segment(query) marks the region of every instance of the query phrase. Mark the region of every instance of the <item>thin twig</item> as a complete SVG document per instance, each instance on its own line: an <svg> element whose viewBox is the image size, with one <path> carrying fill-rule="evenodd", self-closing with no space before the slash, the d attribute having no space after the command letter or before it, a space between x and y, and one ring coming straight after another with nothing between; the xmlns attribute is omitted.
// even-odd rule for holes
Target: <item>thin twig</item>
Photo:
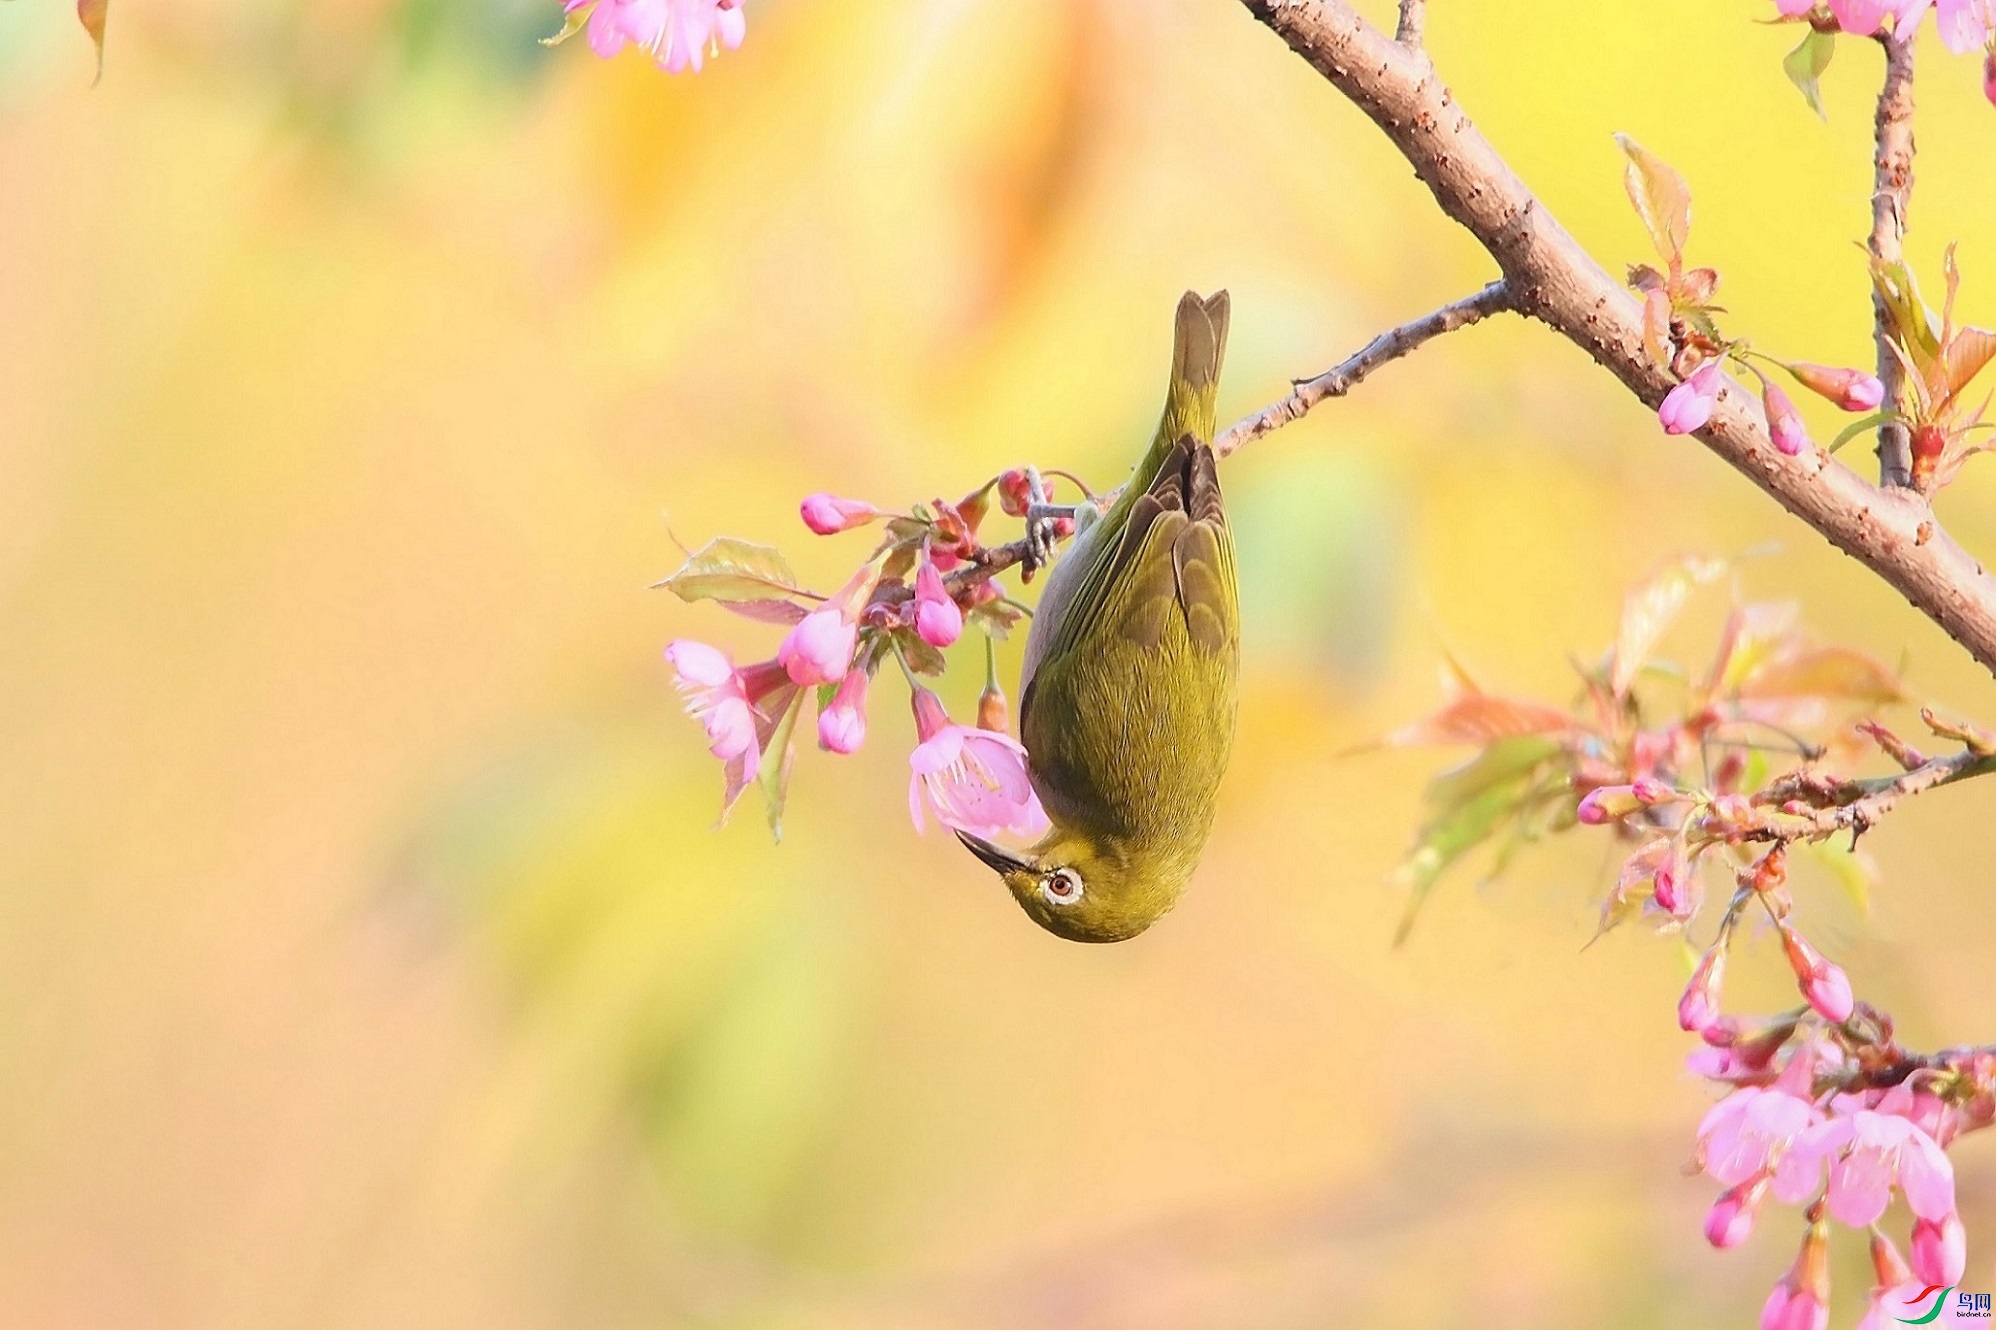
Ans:
<svg viewBox="0 0 1996 1330"><path fill-rule="evenodd" d="M1295 382L1291 392L1273 404L1229 427L1214 443L1215 452L1222 459L1251 441L1298 419L1327 398L1341 397L1378 367L1406 355L1438 336L1475 323L1510 306L1507 283L1501 278L1473 294L1377 336L1351 358L1312 378Z"/></svg>
<svg viewBox="0 0 1996 1330"><path fill-rule="evenodd" d="M1874 258L1889 263L1901 261L1914 180L1914 44L1910 37L1903 42L1881 35L1887 64L1875 116L1876 153L1874 159L1873 223L1867 247ZM1881 486L1902 487L1912 484L1910 440L1905 424L1894 421L1879 426L1877 451ZM1898 401L1904 375L1900 361L1890 345L1889 311L1882 297L1873 290L1877 375L1886 388L1885 401L1889 407Z"/></svg>
<svg viewBox="0 0 1996 1330"><path fill-rule="evenodd" d="M1617 377L1643 403L1654 410L1678 380L1644 350L1642 309L1632 295L1565 230L1465 114L1425 53L1402 46L1362 18L1345 0L1241 0L1245 7L1363 111L1405 156L1445 214L1466 228L1493 257L1510 285L1513 308L1558 331ZM1996 575L1946 535L1923 498L1901 487L1880 488L1817 448L1789 457L1775 449L1752 393L1727 380L1699 440L1841 550L1863 562L1992 671L1996 671Z"/></svg>
<svg viewBox="0 0 1996 1330"><path fill-rule="evenodd" d="M1422 44L1425 14L1425 0L1399 0L1399 17L1395 40L1403 46L1418 47Z"/></svg>

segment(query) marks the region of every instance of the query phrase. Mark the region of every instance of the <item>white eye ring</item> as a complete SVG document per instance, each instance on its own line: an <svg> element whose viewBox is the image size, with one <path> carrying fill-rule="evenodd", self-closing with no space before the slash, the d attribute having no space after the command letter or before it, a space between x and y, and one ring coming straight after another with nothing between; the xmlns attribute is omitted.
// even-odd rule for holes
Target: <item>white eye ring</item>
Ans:
<svg viewBox="0 0 1996 1330"><path fill-rule="evenodd" d="M1073 906L1084 897L1084 887L1080 874L1071 867L1061 867L1046 875L1040 883L1040 893L1048 903L1057 907Z"/></svg>

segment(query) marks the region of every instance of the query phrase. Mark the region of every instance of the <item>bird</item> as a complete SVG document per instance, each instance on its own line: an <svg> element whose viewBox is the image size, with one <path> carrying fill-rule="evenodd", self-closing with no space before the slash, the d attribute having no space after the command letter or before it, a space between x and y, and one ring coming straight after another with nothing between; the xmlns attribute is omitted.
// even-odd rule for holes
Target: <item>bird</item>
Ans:
<svg viewBox="0 0 1996 1330"><path fill-rule="evenodd" d="M1043 839L1022 854L959 830L961 843L1000 876L1028 917L1059 938L1088 943L1115 943L1141 934L1176 904L1194 872L1214 822L1218 791L1231 754L1237 713L1239 625L1236 559L1212 447L1217 387L1231 312L1228 292L1203 298L1188 290L1177 305L1169 389L1158 430L1115 502L1084 526L1049 576L1024 646L1019 717L1028 775L1051 825Z"/></svg>

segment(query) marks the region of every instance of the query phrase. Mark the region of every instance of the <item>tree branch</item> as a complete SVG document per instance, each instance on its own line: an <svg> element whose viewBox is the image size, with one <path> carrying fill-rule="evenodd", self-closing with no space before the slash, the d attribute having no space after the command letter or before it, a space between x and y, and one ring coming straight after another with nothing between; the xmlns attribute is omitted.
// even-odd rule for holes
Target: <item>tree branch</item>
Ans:
<svg viewBox="0 0 1996 1330"><path fill-rule="evenodd" d="M1446 214L1470 231L1496 260L1510 287L1512 308L1546 324L1586 351L1654 410L1677 381L1644 352L1640 307L1631 295L1569 235L1463 113L1424 52L1402 46L1370 25L1342 0L1242 0L1244 6L1368 115L1405 156ZM1990 669L1996 672L1996 578L1940 530L1926 501L1904 488L1879 489L1817 448L1789 458L1774 448L1751 393L1729 380L1700 441L1838 547L1867 565Z"/></svg>
<svg viewBox="0 0 1996 1330"><path fill-rule="evenodd" d="M1914 43L1880 36L1886 56L1886 71L1875 115L1876 152L1874 159L1873 224L1868 243L1869 253L1885 263L1901 261L1913 186ZM1881 486L1904 487L1911 485L1910 437L1905 424L1896 421L1880 425L1877 450ZM1889 406L1898 402L1904 376L1902 365L1891 347L1889 315L1882 297L1873 291L1877 375L1886 388L1885 402Z"/></svg>
<svg viewBox="0 0 1996 1330"><path fill-rule="evenodd" d="M1288 395L1228 428L1215 442L1215 452L1222 459L1251 441L1298 419L1327 398L1341 397L1378 367L1406 355L1437 336L1475 323L1510 306L1509 288L1502 278L1472 295L1445 306L1421 318L1382 333L1346 361L1310 379L1297 381Z"/></svg>
<svg viewBox="0 0 1996 1330"><path fill-rule="evenodd" d="M1395 40L1403 46L1418 47L1422 44L1425 14L1425 0L1399 0L1398 12L1399 16Z"/></svg>
<svg viewBox="0 0 1996 1330"><path fill-rule="evenodd" d="M1900 801L1955 782L1996 771L1996 756L1966 748L1961 752L1929 760L1896 776L1842 781L1826 788L1805 791L1800 785L1786 792L1778 785L1769 790L1770 799L1784 792L1801 795L1804 803L1812 798L1826 804L1808 815L1813 825L1798 838L1822 839L1842 831L1864 832L1887 816ZM1772 830L1764 834L1757 833L1749 839L1784 840L1799 837Z"/></svg>

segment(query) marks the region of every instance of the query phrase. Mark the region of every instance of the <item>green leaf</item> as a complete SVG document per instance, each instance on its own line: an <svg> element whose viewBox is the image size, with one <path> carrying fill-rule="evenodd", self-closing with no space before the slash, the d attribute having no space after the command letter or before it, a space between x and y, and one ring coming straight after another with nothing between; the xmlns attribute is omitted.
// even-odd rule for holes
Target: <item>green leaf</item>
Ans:
<svg viewBox="0 0 1996 1330"><path fill-rule="evenodd" d="M783 555L775 548L727 537L714 539L693 554L677 572L653 586L669 589L685 601L719 600L731 602L747 602L784 599L803 592Z"/></svg>
<svg viewBox="0 0 1996 1330"><path fill-rule="evenodd" d="M1413 849L1395 873L1396 879L1409 885L1412 895L1395 935L1395 946L1405 941L1428 894L1445 871L1468 852L1488 839L1509 815L1513 814L1532 785L1529 771L1492 784L1464 802L1438 812L1422 827Z"/></svg>
<svg viewBox="0 0 1996 1330"><path fill-rule="evenodd" d="M917 674L934 677L945 674L947 663L942 651L923 640L913 628L902 627L894 630L893 641L911 671Z"/></svg>
<svg viewBox="0 0 1996 1330"><path fill-rule="evenodd" d="M1819 80L1830 64L1836 49L1835 34L1819 30L1812 27L1799 45L1784 58L1783 69L1790 81L1799 89L1811 108L1826 121L1827 113L1822 101Z"/></svg>
<svg viewBox="0 0 1996 1330"><path fill-rule="evenodd" d="M1939 335L1931 313L1920 296L1915 276L1904 262L1886 262L1873 258L1872 269L1875 290L1886 310L1889 330L1911 360L1919 378L1926 381L1940 354Z"/></svg>
<svg viewBox="0 0 1996 1330"><path fill-rule="evenodd" d="M1871 891L1877 877L1876 866L1868 854L1852 848L1844 839L1810 843L1802 842L1802 848L1824 868L1848 897L1861 915L1868 917L1871 912Z"/></svg>
<svg viewBox="0 0 1996 1330"><path fill-rule="evenodd" d="M783 713L767 746L759 778L765 802L768 824L774 840L780 843L782 836L782 821L787 802L787 794L795 756L795 727L806 702L807 690L799 690Z"/></svg>
<svg viewBox="0 0 1996 1330"><path fill-rule="evenodd" d="M1893 411L1880 411L1867 416L1848 426L1835 437L1826 451L1833 454L1859 435L1883 425L1896 418Z"/></svg>
<svg viewBox="0 0 1996 1330"><path fill-rule="evenodd" d="M1860 702L1876 706L1905 700L1898 678L1881 663L1859 651L1841 646L1799 650L1770 660L1751 672L1736 689L1741 698L1822 698L1828 700Z"/></svg>
<svg viewBox="0 0 1996 1330"><path fill-rule="evenodd" d="M1625 186L1636 210L1660 255L1674 267L1680 263L1688 237L1691 219L1691 193L1683 177L1661 159L1642 147L1626 134L1616 134L1616 139L1629 162L1625 170Z"/></svg>
<svg viewBox="0 0 1996 1330"><path fill-rule="evenodd" d="M966 616L967 621L995 640L1005 640L1023 617L1019 610L1000 599L980 603L973 607Z"/></svg>

